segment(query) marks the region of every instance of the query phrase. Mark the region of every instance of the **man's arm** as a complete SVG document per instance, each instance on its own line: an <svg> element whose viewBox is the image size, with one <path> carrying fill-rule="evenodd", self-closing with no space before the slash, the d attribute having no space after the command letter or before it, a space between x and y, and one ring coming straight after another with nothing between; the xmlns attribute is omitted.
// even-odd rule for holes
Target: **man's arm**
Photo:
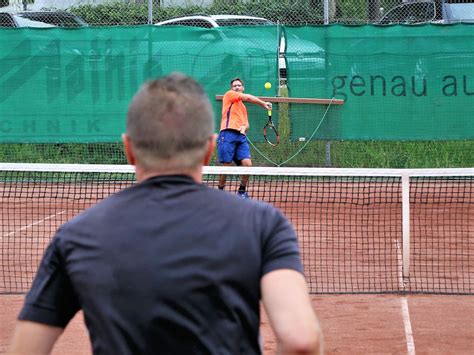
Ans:
<svg viewBox="0 0 474 355"><path fill-rule="evenodd" d="M18 321L8 354L50 354L55 343L64 330L63 328L51 326L39 323L28 321Z"/></svg>
<svg viewBox="0 0 474 355"><path fill-rule="evenodd" d="M279 349L281 354L322 354L323 350L322 337L321 329L313 308L308 292L306 282L303 275L295 270L285 269L279 269L265 274L261 280L262 300L270 322L279 344Z"/></svg>
<svg viewBox="0 0 474 355"><path fill-rule="evenodd" d="M259 105L260 106L268 110L271 110L272 108L272 103L263 101L257 97L253 95L249 94L241 94L241 96L242 100L248 102Z"/></svg>

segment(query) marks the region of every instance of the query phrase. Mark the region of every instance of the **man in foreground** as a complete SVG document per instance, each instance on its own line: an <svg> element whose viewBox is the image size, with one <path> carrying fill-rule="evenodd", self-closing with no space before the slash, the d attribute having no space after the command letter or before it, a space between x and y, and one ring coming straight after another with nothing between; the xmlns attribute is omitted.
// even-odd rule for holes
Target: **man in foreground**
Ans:
<svg viewBox="0 0 474 355"><path fill-rule="evenodd" d="M130 164L134 165L138 183L104 200L63 225L57 232L46 251L33 284L26 298L10 349L11 353L49 353L63 330L76 313L82 308L94 354L259 354L259 301L262 300L283 353L319 354L321 347L321 332L309 298L294 231L282 214L271 206L255 201L243 202L237 197L201 185L203 164L208 164L215 146L214 123L211 105L201 87L190 78L174 73L167 77L146 83L135 96L129 108L126 133L123 137L125 151Z"/></svg>
<svg viewBox="0 0 474 355"><path fill-rule="evenodd" d="M249 128L248 116L246 107L243 102L247 102L258 105L267 110L271 110L273 105L269 102L264 102L257 97L250 94L244 94L244 82L239 78L233 78L230 83L230 89L223 96L222 112L220 128L220 132L218 138L218 159L221 164L225 166L230 166L234 163L239 166L252 166L250 151L250 146L246 134ZM249 196L246 190L248 182L248 175L242 175L241 182L237 194L246 200ZM226 182L226 175L221 175L219 178L218 188L224 190Z"/></svg>

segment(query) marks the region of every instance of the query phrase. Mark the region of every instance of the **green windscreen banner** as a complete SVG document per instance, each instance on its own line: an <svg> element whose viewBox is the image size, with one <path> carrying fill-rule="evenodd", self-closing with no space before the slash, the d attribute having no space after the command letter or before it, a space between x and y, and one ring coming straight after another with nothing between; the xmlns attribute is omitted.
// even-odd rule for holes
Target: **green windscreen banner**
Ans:
<svg viewBox="0 0 474 355"><path fill-rule="evenodd" d="M224 93L230 88L230 80L235 77L245 78L246 89L258 95L264 95L263 83L270 82L277 88L277 59L278 38L276 26L265 26L257 30L253 27L236 29L205 29L186 27L139 26L135 27L114 27L71 29L0 29L0 142L65 143L118 142L124 130L127 108L133 95L144 81L166 75L176 70L193 77L203 85L215 108L216 121L220 120L221 102L215 101L215 95Z"/></svg>
<svg viewBox="0 0 474 355"><path fill-rule="evenodd" d="M173 26L106 27L73 29L0 29L0 142L61 143L118 142L124 129L127 107L134 93L145 80L156 78L177 71L190 75L202 84L214 106L217 125L220 119L221 104L214 96L225 94L233 77L244 79L246 92L259 96L288 96L294 98L344 99L344 105L292 104L275 109L275 122L285 122L289 139L302 142L309 139L354 140L454 140L474 139L474 120L471 116L474 108L474 26L465 24L447 26L433 25L411 26L345 26L337 25L310 27L251 26L208 29ZM248 104L251 124L250 139L262 140L261 129L267 112ZM278 90L279 72L287 73ZM272 82L272 90L265 90L264 82Z"/></svg>
<svg viewBox="0 0 474 355"><path fill-rule="evenodd" d="M311 134L320 139L367 140L451 140L474 139L474 26L467 24L452 25L390 26L357 26L291 27L285 28L288 45L287 51L289 91L291 97L336 98L345 100L344 106L322 106L314 110L304 109L296 106L290 109L292 125L292 138L296 140Z"/></svg>

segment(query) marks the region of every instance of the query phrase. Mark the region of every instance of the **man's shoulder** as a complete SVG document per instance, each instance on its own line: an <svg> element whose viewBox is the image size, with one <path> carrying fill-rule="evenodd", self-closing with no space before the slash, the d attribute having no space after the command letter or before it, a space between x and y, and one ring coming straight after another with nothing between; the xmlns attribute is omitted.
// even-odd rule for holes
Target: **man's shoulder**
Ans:
<svg viewBox="0 0 474 355"><path fill-rule="evenodd" d="M206 186L194 182L192 179L184 176L163 176L161 177L151 178L145 181L131 185L106 197L85 209L65 223L62 227L67 228L79 226L89 226L95 223L99 224L119 218L124 215L136 214L140 214L140 209L147 208L145 201L153 196L153 191L158 192L158 194L154 196L158 199L164 199L169 195L176 194L176 191L181 191L188 192L194 190L200 190Z"/></svg>
<svg viewBox="0 0 474 355"><path fill-rule="evenodd" d="M244 95L244 94L232 90L228 90L224 95L223 99L226 100L239 100L243 99Z"/></svg>
<svg viewBox="0 0 474 355"><path fill-rule="evenodd" d="M61 226L60 231L77 230L85 230L97 228L99 226L103 223L105 219L114 218L114 215L119 214L124 211L126 211L130 204L130 199L136 198L140 199L140 193L137 192L140 188L139 184L135 184L106 197L80 212L80 213L66 222ZM142 195L146 193L143 191Z"/></svg>

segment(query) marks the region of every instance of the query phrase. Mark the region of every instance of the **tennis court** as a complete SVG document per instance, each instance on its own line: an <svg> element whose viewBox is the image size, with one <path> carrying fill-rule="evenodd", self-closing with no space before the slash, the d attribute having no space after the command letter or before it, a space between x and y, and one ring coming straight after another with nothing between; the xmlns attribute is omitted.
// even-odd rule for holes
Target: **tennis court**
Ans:
<svg viewBox="0 0 474 355"><path fill-rule="evenodd" d="M253 168L249 192L253 198L273 203L288 216L297 230L306 273L315 308L322 322L328 353L471 353L474 349L474 326L471 320L474 307L474 169L411 172L407 196L405 179L397 170L323 169ZM74 166L2 164L0 241L1 249L0 297L2 325L0 332L0 350L5 352L15 319L43 251L58 226L106 196L134 183L133 169L126 166ZM90 354L89 342L79 314L69 326L55 353ZM229 175L229 190L236 189L239 177L245 168L208 167L205 173L205 183L216 188L218 174L224 172ZM266 353L271 354L277 345L264 316L262 328ZM408 220L406 203L408 197Z"/></svg>
<svg viewBox="0 0 474 355"><path fill-rule="evenodd" d="M328 295L318 296L312 295L313 303L322 324L327 354L472 354L474 341L474 326L472 319L474 308L474 296L418 295L401 296L397 295ZM87 355L91 353L87 332L82 321L82 314L78 314L70 324L55 347L53 354ZM0 328L0 353L5 352L14 328L15 318L22 304L23 295L5 295L0 298L1 319ZM264 354L274 354L276 347L276 342L264 315L261 329L264 340Z"/></svg>

